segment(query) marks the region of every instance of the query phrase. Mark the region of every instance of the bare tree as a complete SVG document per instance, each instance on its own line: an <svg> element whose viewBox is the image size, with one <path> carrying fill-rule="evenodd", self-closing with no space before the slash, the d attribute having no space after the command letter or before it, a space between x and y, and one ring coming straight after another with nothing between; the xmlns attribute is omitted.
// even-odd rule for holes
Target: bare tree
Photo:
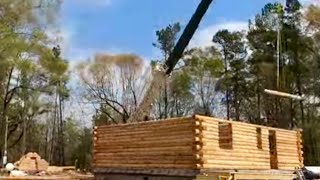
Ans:
<svg viewBox="0 0 320 180"><path fill-rule="evenodd" d="M99 113L104 115L107 119L113 123L126 123L131 114L135 111L139 102L139 98L143 92L143 85L145 81L144 77L142 76L144 72L144 64L142 59L136 55L130 54L109 55L107 54L96 54L93 60L85 63L79 64L78 69L79 77L85 88L85 97L92 103L99 105Z"/></svg>

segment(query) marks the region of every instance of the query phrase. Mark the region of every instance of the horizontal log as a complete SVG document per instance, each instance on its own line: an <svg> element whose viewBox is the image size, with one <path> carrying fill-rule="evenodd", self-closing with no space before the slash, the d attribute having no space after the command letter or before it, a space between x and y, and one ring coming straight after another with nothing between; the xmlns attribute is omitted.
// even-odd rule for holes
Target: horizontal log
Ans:
<svg viewBox="0 0 320 180"><path fill-rule="evenodd" d="M122 143L129 142L146 141L162 141L170 139L189 139L187 138L193 139L195 136L191 134L177 134L173 136L151 136L133 137L115 138L112 137L108 138L101 138L97 139L99 143L102 142L111 142L109 143L116 142Z"/></svg>
<svg viewBox="0 0 320 180"><path fill-rule="evenodd" d="M240 148L245 147L245 149L258 150L258 149L260 150L269 149L269 145L265 143L262 143L262 149L260 149L257 147L257 143L253 142L248 142L235 140L231 142L233 143L232 144L233 148ZM221 144L228 143L222 141L220 142L215 140L203 138L202 140L202 144L207 146L211 146L212 148L216 148L212 146L220 147L218 146Z"/></svg>
<svg viewBox="0 0 320 180"><path fill-rule="evenodd" d="M298 158L299 157L298 153L295 152L291 153L293 152L280 151L282 152L277 152L277 155L280 157L297 157Z"/></svg>
<svg viewBox="0 0 320 180"><path fill-rule="evenodd" d="M193 156L199 153L193 150L177 151L140 151L142 150L138 151L107 151L99 149L93 151L95 157L95 154L104 154L108 155L109 154L114 154L116 157L119 153L120 157L121 155L134 156L134 155L138 156L142 155L159 156L171 155L188 156Z"/></svg>
<svg viewBox="0 0 320 180"><path fill-rule="evenodd" d="M284 167L282 168L287 167L299 167L304 164L298 163L291 163L279 162L278 165L280 167Z"/></svg>
<svg viewBox="0 0 320 180"><path fill-rule="evenodd" d="M286 156L295 157L299 157L298 153L294 153L284 152L277 152L278 156Z"/></svg>
<svg viewBox="0 0 320 180"><path fill-rule="evenodd" d="M210 122L214 121L215 122L219 122L230 123L230 121L233 125L237 125L249 128L252 127L259 127L263 129L274 130L279 132L288 133L292 133L298 131L296 130L289 130L277 128L270 127L258 125L247 123L236 121L223 120L215 118L209 117L198 115L197 116L196 114L195 119L199 121Z"/></svg>
<svg viewBox="0 0 320 180"><path fill-rule="evenodd" d="M179 138L171 137L167 137L167 139L162 138L164 139L156 138L152 139L150 138L146 140L133 140L129 138L127 139L111 140L113 141L107 140L100 140L96 141L96 143L101 144L117 145L121 145L125 144L125 145L129 144L133 145L146 144L152 144L171 143L191 143L199 141L199 139L200 138L191 136L189 137L183 137Z"/></svg>
<svg viewBox="0 0 320 180"><path fill-rule="evenodd" d="M251 155L249 154L258 155L258 154L265 155L269 155L269 152L267 151L250 150L248 149L236 149L230 150L222 149L224 150L218 149L208 149L205 147L204 146L202 150L200 150L199 154L206 155L206 154L211 155L221 155L232 156L233 154L237 155L238 154L246 154Z"/></svg>
<svg viewBox="0 0 320 180"><path fill-rule="evenodd" d="M228 151L216 150L210 151L204 150L200 150L199 154L203 156L213 157L218 156L224 157L226 156L230 156L247 157L268 157L270 156L269 152L253 151L243 150L245 151Z"/></svg>
<svg viewBox="0 0 320 180"><path fill-rule="evenodd" d="M196 127L196 123L192 121L188 121L190 122L178 123L163 124L151 125L139 125L133 126L135 125L130 125L126 127L120 127L104 128L100 128L94 131L101 132L119 132L135 130L142 130L147 128L148 129L156 130L159 129L165 129L166 127L175 128L181 127L184 126L189 126Z"/></svg>
<svg viewBox="0 0 320 180"><path fill-rule="evenodd" d="M293 136L289 137L276 136L276 140L278 141L279 140L286 141L284 140L299 142L299 141L300 140Z"/></svg>
<svg viewBox="0 0 320 180"><path fill-rule="evenodd" d="M283 152L287 151L290 152L290 151L294 152L298 152L298 148L297 147L292 145L293 146L289 145L291 146L287 145L282 145L284 146L279 145L275 148L277 148L277 151L285 151Z"/></svg>
<svg viewBox="0 0 320 180"><path fill-rule="evenodd" d="M255 166L249 165L238 165L234 164L230 165L222 164L203 164L203 168L208 169L224 169L231 170L229 169L246 170L268 170L270 169L270 165L258 165L260 166L253 165Z"/></svg>
<svg viewBox="0 0 320 180"><path fill-rule="evenodd" d="M257 140L257 136L256 135L244 134L235 134L235 133L227 135L219 135L219 134L217 135L213 133L209 132L202 132L202 135L205 136L206 136L217 139L218 138L232 137L234 139L246 139L246 138L250 140L255 140L255 141ZM268 139L267 137L263 137L261 138L266 140Z"/></svg>
<svg viewBox="0 0 320 180"><path fill-rule="evenodd" d="M269 161L259 162L254 162L243 160L244 161L240 160L207 160L203 162L205 163L203 164L209 164L226 165L237 165L241 166L239 165L252 166L266 166L270 165L270 162Z"/></svg>
<svg viewBox="0 0 320 180"><path fill-rule="evenodd" d="M168 164L110 164L98 163L94 163L94 167L99 168L110 168L114 167L119 168L163 168L182 169L197 169L197 165L195 164L174 164L176 165Z"/></svg>
<svg viewBox="0 0 320 180"><path fill-rule="evenodd" d="M204 163L210 162L212 163L216 161L241 161L245 162L260 163L270 163L270 157L266 156L258 157L250 157L249 155L245 157L233 156L227 156L223 157L219 156L215 156L214 158L209 158L209 157L204 155L202 159Z"/></svg>
<svg viewBox="0 0 320 180"><path fill-rule="evenodd" d="M244 173L236 173L233 175L234 179L265 179L273 180L276 179L287 180L291 180L295 178L295 175L293 174L263 174L259 173L261 174Z"/></svg>
<svg viewBox="0 0 320 180"><path fill-rule="evenodd" d="M137 148L119 149L108 149L107 147L95 148L95 151L110 153L113 152L150 152L154 151L161 152L171 151L178 152L193 152L197 151L195 150L196 148L189 146L175 146L173 147L155 147L141 148Z"/></svg>
<svg viewBox="0 0 320 180"><path fill-rule="evenodd" d="M243 138L244 139L248 139L257 140L257 134L245 133L234 132L231 134L220 134L215 132L209 131L203 131L202 133L203 135L207 135L213 137L224 137L232 135L232 136L234 139L239 138L239 139ZM263 135L262 134L261 139L266 140L268 140L268 136L267 135ZM296 140L295 141L296 143Z"/></svg>
<svg viewBox="0 0 320 180"><path fill-rule="evenodd" d="M234 132L238 132L247 133L256 134L257 132L256 133L256 128L250 128L244 127L232 126L233 133ZM203 129L204 131L208 131L217 132L218 134L218 129L219 131L218 125L207 123L202 123ZM268 131L262 131L262 134L268 134Z"/></svg>
<svg viewBox="0 0 320 180"><path fill-rule="evenodd" d="M193 135L194 131L191 129L182 129L179 131L174 131L150 132L146 131L142 132L137 132L131 131L133 132L128 132L121 134L103 134L96 136L98 139L101 138L114 139L119 138L132 137L130 138L144 137L151 136L155 137L164 136L174 136L189 135Z"/></svg>
<svg viewBox="0 0 320 180"><path fill-rule="evenodd" d="M302 164L298 163L293 163L279 162L278 164L279 168L282 167L283 168L287 168L285 167L290 168L298 167Z"/></svg>
<svg viewBox="0 0 320 180"><path fill-rule="evenodd" d="M102 155L103 156L196 156L192 154L192 151L180 152L169 151L165 152L154 151L148 152L117 152L109 153L97 151L93 154L96 156L96 155L98 156Z"/></svg>
<svg viewBox="0 0 320 180"><path fill-rule="evenodd" d="M279 163L290 164L298 164L301 162L296 158L292 158L288 157L284 158L286 157L278 157L278 161Z"/></svg>
<svg viewBox="0 0 320 180"><path fill-rule="evenodd" d="M172 166L176 165L177 164L188 164L193 165L197 164L197 161L192 159L191 160L187 160L173 159L175 160L169 159L164 159L146 160L142 160L126 159L128 160L123 159L119 159L115 161L114 160L104 159L99 158L101 159L97 159L93 162L96 164L106 164L110 165L115 164L140 164L145 165L150 164L148 165L155 164L172 164Z"/></svg>
<svg viewBox="0 0 320 180"><path fill-rule="evenodd" d="M103 125L98 126L96 129L109 129L120 128L124 128L142 126L156 126L164 124L179 124L192 122L196 121L191 118L176 118L172 119L169 119L153 121L141 122L136 122L123 124L119 124Z"/></svg>
<svg viewBox="0 0 320 180"><path fill-rule="evenodd" d="M264 154L265 153L269 153L269 149L257 149L249 148L245 146L233 146L233 149L222 149L218 146L216 146L212 147L212 145L204 144L202 151L214 153L223 152L231 154L236 152L243 153L260 153ZM296 150L283 150L281 149L276 152L280 154L285 153L292 154L293 157L294 155L298 156Z"/></svg>
<svg viewBox="0 0 320 180"><path fill-rule="evenodd" d="M123 144L111 144L107 143L105 144L101 144L97 143L95 146L96 149L100 148L115 149L123 149L142 148L146 148L153 147L151 148L164 147L168 147L168 148L176 146L183 147L191 147L196 143L191 141L189 142L183 142L185 141L178 142L180 141L172 142L164 142L162 143L158 142L154 141L156 142L144 142L136 143L138 142L133 143Z"/></svg>
<svg viewBox="0 0 320 180"><path fill-rule="evenodd" d="M268 145L264 144L262 144L262 149L259 149L257 146L257 144L248 142L243 142L233 141L232 144L230 143L223 143L219 144L218 142L212 141L208 141L204 139L202 142L203 146L207 146L205 147L213 149L218 149L225 150L220 148L220 145L228 144L231 144L232 148L233 149L235 150L240 149L255 150L259 150L259 151L268 149Z"/></svg>
<svg viewBox="0 0 320 180"><path fill-rule="evenodd" d="M152 156L144 155L135 155L137 156L131 155L133 156L108 155L104 153L96 153L95 156L98 160L99 158L102 160L110 160L119 162L117 161L120 160L143 160L147 161L162 160L168 160L172 161L179 160L186 160L195 161L199 159L195 156L190 155L186 156L168 156L156 155Z"/></svg>
<svg viewBox="0 0 320 180"><path fill-rule="evenodd" d="M159 129L155 130L146 128L146 129L139 131L133 130L129 131L117 132L105 132L99 133L95 136L98 137L102 137L107 135L118 136L125 136L130 135L143 134L147 135L152 134L164 134L168 132L168 133L172 132L181 133L187 132L189 133L193 133L195 128L194 128L191 126L180 126L182 127L172 128L168 127L167 129Z"/></svg>

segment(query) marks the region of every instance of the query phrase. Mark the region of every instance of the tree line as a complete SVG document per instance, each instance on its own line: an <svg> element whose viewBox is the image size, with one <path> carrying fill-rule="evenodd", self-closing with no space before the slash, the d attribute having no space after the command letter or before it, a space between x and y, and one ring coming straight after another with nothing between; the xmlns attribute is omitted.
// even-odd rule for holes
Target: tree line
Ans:
<svg viewBox="0 0 320 180"><path fill-rule="evenodd" d="M58 23L59 12L62 2L61 0L1 0L0 5L0 106L0 145L1 149L0 158L2 161L7 152L8 158L8 162L13 162L19 160L21 156L28 152L36 152L53 165L61 165L78 163L85 168L90 152L90 129L83 128L77 124L75 120L65 116L65 110L64 105L70 96L70 88L66 85L69 81L69 65L67 60L62 58L59 42L55 40L60 38L58 34L48 35L48 28L59 30Z"/></svg>

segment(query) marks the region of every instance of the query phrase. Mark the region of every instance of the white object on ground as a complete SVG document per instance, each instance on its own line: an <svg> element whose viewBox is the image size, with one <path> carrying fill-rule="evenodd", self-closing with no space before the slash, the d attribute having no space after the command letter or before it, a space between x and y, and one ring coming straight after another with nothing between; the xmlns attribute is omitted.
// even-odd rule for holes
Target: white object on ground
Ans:
<svg viewBox="0 0 320 180"><path fill-rule="evenodd" d="M313 173L320 174L320 166L305 166L306 169L313 172Z"/></svg>
<svg viewBox="0 0 320 180"><path fill-rule="evenodd" d="M13 177L22 176L27 176L28 174L23 171L18 170L14 170L10 172L10 176L15 176Z"/></svg>
<svg viewBox="0 0 320 180"><path fill-rule="evenodd" d="M5 167L5 168L7 171L11 171L14 170L15 166L11 163L8 163Z"/></svg>

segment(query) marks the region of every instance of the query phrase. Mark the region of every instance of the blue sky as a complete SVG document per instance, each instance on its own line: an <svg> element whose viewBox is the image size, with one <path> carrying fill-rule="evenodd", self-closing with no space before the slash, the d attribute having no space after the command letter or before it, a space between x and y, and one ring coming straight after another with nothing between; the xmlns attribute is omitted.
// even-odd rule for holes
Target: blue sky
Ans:
<svg viewBox="0 0 320 180"><path fill-rule="evenodd" d="M159 53L151 44L156 40L155 31L171 23L178 21L184 26L188 21L195 10L200 0L66 0L64 2L61 14L61 21L62 35L64 38L63 45L64 49L64 54L70 61L77 61L85 59L91 56L96 52L119 53L134 53L139 55L146 59L155 58L159 57ZM239 30L247 28L247 20L262 10L260 9L268 2L276 1L274 0L215 0L205 16L191 43L194 46L199 46L208 45L213 34L219 29L225 28L233 30Z"/></svg>

